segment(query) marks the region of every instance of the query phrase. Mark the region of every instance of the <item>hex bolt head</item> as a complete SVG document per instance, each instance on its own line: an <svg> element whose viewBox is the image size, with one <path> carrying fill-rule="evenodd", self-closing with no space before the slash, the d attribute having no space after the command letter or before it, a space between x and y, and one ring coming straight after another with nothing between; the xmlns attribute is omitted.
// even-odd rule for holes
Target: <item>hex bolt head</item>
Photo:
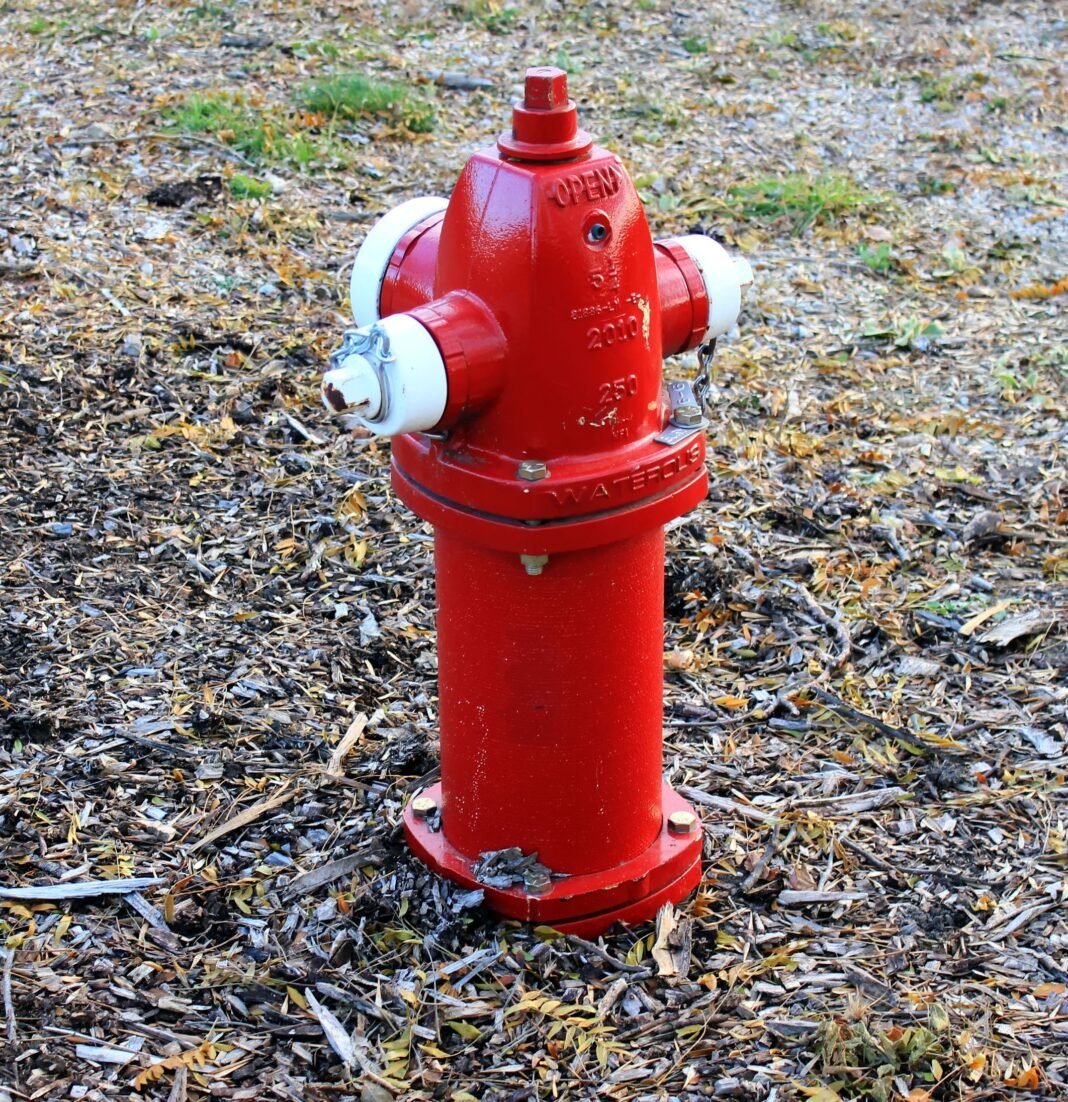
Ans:
<svg viewBox="0 0 1068 1102"><path fill-rule="evenodd" d="M671 419L673 423L681 427L694 427L699 426L702 420L702 414L701 410L697 405L689 404L685 404L677 407L672 411Z"/></svg>
<svg viewBox="0 0 1068 1102"><path fill-rule="evenodd" d="M428 818L436 812L438 806L433 798L425 796L420 796L415 798L411 802L411 806L413 814L416 819L424 820Z"/></svg>
<svg viewBox="0 0 1068 1102"><path fill-rule="evenodd" d="M520 561L529 576L537 576L541 574L544 567L549 562L549 556L545 554L534 555L532 554L519 554Z"/></svg>
<svg viewBox="0 0 1068 1102"><path fill-rule="evenodd" d="M533 894L541 894L549 890L552 885L552 881L550 873L546 870L542 869L529 869L524 876L524 888L529 892Z"/></svg>
<svg viewBox="0 0 1068 1102"><path fill-rule="evenodd" d="M685 811L675 811L669 816L668 823L669 831L674 834L684 835L694 833L697 827L697 817L693 813Z"/></svg>
<svg viewBox="0 0 1068 1102"><path fill-rule="evenodd" d="M517 472L517 477L522 480L529 481L538 481L547 478L549 473L547 466L543 461L537 460L524 460L518 465Z"/></svg>

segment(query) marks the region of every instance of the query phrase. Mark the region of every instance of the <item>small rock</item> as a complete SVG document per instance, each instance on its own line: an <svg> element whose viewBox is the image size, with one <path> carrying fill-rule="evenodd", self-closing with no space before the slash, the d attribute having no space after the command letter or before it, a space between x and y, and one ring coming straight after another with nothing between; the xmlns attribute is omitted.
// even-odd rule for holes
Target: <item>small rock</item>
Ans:
<svg viewBox="0 0 1068 1102"><path fill-rule="evenodd" d="M992 511L981 511L971 519L964 529L962 535L962 540L965 545L984 539L998 532L1001 521L1000 515Z"/></svg>
<svg viewBox="0 0 1068 1102"><path fill-rule="evenodd" d="M265 34L247 34L229 33L223 35L220 40L220 46L224 48L254 50L267 48L273 45L273 39Z"/></svg>
<svg viewBox="0 0 1068 1102"><path fill-rule="evenodd" d="M160 241L171 233L171 227L169 223L161 219L152 219L144 223L139 236L146 241Z"/></svg>
<svg viewBox="0 0 1068 1102"><path fill-rule="evenodd" d="M249 403L242 400L237 400L233 405L231 411L231 417L235 424L242 425L247 425L255 421L255 414L253 408Z"/></svg>
<svg viewBox="0 0 1068 1102"><path fill-rule="evenodd" d="M381 637L381 631L377 622L373 614L369 612L360 625L360 642L361 646L366 646L372 641Z"/></svg>
<svg viewBox="0 0 1068 1102"><path fill-rule="evenodd" d="M139 358L142 351L142 344L139 336L131 334L126 337L123 342L120 350L122 355L131 358Z"/></svg>
<svg viewBox="0 0 1068 1102"><path fill-rule="evenodd" d="M456 90L474 90L489 89L494 87L494 82L488 78L475 76L459 72L446 71L436 80L444 87Z"/></svg>
<svg viewBox="0 0 1068 1102"><path fill-rule="evenodd" d="M83 130L84 137L91 140L106 140L114 137L114 130L110 127L102 123L92 123Z"/></svg>
<svg viewBox="0 0 1068 1102"><path fill-rule="evenodd" d="M73 525L68 522L54 522L45 526L45 532L49 535L55 538L67 538L73 535L74 531Z"/></svg>

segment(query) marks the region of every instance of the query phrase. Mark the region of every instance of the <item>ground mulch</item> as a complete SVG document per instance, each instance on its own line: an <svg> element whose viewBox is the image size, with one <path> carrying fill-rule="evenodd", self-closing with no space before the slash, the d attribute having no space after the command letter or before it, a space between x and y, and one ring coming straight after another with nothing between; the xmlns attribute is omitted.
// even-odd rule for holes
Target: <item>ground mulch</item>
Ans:
<svg viewBox="0 0 1068 1102"><path fill-rule="evenodd" d="M0 1099L442 1099L1053 1100L1068 1097L1068 385L1065 10L1044 0L943 2L545 3L11 3L0 9ZM400 808L437 765L432 532L392 500L386 443L346 429L319 405L319 375L346 322L346 269L366 229L389 206L419 193L447 194L466 156L504 127L525 66L564 65L587 128L626 159L658 234L707 230L752 259L757 273L737 330L719 344L711 377L710 498L668 530L665 775L700 807L707 831L705 877L695 896L645 927L613 930L594 943L493 919L472 895L431 878L405 853ZM413 128L401 107L328 120L298 102L305 82L352 71L401 83L433 107L434 129ZM224 126L192 131L181 120L193 97L214 97L263 124L258 150ZM692 377L697 362L684 356L668 372Z"/></svg>

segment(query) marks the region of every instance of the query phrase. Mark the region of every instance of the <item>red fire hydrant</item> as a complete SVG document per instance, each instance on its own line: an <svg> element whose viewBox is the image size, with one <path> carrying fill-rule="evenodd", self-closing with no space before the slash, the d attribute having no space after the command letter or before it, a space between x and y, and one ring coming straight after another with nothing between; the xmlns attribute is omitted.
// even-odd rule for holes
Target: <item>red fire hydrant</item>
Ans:
<svg viewBox="0 0 1068 1102"><path fill-rule="evenodd" d="M714 338L733 326L751 270L709 238L693 236L653 243L639 198L619 159L580 130L562 70L538 67L527 71L524 102L515 104L512 130L468 160L450 199L415 199L393 210L370 231L353 266L352 303L358 328L348 332L323 381L324 399L333 409L354 411L369 429L392 436L392 479L398 497L436 527L441 780L409 801L403 820L410 847L432 870L484 893L487 905L506 915L592 935L616 921L639 921L689 893L700 878L701 827L691 807L662 781L664 524L703 500L707 488L703 413L688 383L663 383L662 359Z"/></svg>

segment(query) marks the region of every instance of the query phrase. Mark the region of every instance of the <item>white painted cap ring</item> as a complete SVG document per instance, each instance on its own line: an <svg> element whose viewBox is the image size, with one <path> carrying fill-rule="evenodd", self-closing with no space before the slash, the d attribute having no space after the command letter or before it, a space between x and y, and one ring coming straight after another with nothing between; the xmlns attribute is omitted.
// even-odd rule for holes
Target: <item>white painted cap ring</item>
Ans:
<svg viewBox="0 0 1068 1102"><path fill-rule="evenodd" d="M379 308L381 289L390 260L401 239L416 225L447 207L447 199L436 196L425 196L412 199L390 210L371 228L358 251L353 264L350 282L350 299L354 318L359 326L372 324L380 318Z"/></svg>
<svg viewBox="0 0 1068 1102"><path fill-rule="evenodd" d="M709 301L708 330L704 339L712 339L723 335L735 325L741 308L741 287L753 282L753 273L750 264L744 258L731 256L719 243L709 237L701 235L687 235L674 239L684 248L701 272Z"/></svg>

